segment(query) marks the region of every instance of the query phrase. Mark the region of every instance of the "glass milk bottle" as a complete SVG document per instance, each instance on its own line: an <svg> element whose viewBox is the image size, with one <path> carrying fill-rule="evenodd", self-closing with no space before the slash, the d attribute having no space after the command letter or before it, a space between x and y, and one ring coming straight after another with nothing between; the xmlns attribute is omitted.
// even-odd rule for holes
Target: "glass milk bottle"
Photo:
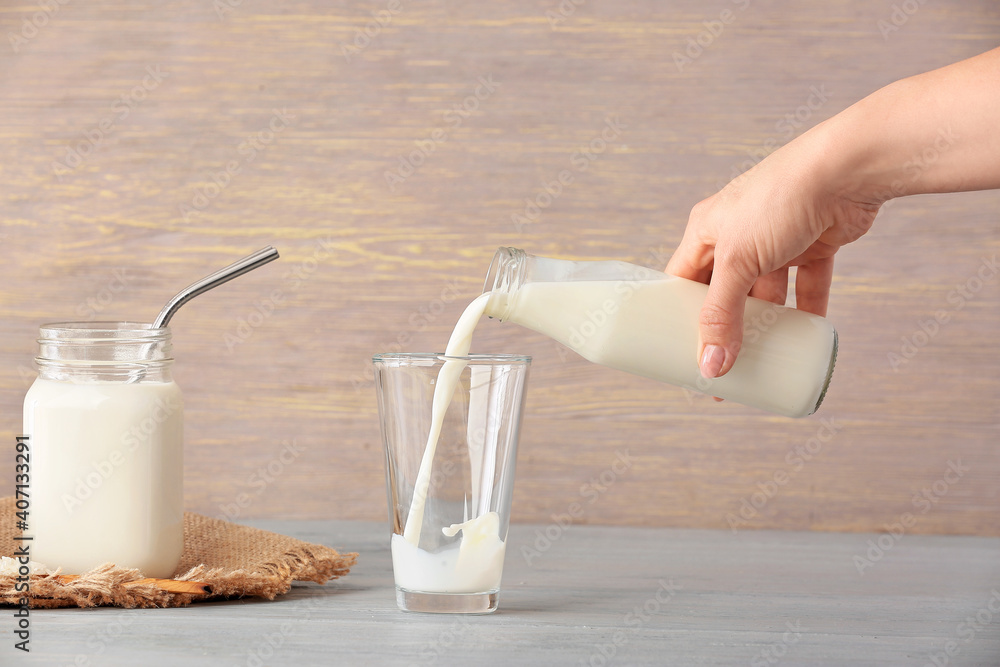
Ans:
<svg viewBox="0 0 1000 667"><path fill-rule="evenodd" d="M40 328L38 376L24 400L24 433L30 437L31 474L29 527L31 558L53 569L61 567L64 574L79 574L107 562L141 570L146 577L170 578L179 564L183 545L183 398L171 377L171 330L138 323L94 322L45 324Z"/></svg>
<svg viewBox="0 0 1000 667"><path fill-rule="evenodd" d="M593 362L790 417L811 415L819 407L831 378L837 350L837 333L826 318L749 297L745 312L743 347L735 364L726 375L709 381L700 375L697 359L699 314L708 290L706 285L621 261L566 261L533 256L515 248L499 248L487 274L484 292L492 292L485 314L503 321L510 321L549 336Z"/></svg>

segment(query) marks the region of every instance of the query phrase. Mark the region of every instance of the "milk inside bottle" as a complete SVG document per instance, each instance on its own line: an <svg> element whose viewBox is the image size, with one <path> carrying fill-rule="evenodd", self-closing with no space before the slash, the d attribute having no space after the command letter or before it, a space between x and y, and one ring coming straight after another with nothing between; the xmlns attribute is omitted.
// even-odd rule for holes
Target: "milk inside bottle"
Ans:
<svg viewBox="0 0 1000 667"><path fill-rule="evenodd" d="M743 347L735 364L724 376L710 380L701 377L697 361L699 314L708 290L706 285L621 261L570 261L536 257L514 248L498 248L488 273L484 292L491 294L484 313L502 321L514 322L559 341L590 361L789 417L801 417L814 413L824 398L836 360L837 334L828 319L754 298L747 299Z"/></svg>

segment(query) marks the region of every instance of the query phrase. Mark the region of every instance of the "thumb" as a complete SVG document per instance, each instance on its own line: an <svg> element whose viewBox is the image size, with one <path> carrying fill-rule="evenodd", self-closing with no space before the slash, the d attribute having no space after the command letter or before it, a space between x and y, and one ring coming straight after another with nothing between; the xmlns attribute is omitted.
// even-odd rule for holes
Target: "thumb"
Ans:
<svg viewBox="0 0 1000 667"><path fill-rule="evenodd" d="M740 273L720 264L717 256L708 292L700 313L698 358L701 375L707 379L712 379L723 375L731 369L740 351L743 337L743 315L748 294L755 280L741 277Z"/></svg>

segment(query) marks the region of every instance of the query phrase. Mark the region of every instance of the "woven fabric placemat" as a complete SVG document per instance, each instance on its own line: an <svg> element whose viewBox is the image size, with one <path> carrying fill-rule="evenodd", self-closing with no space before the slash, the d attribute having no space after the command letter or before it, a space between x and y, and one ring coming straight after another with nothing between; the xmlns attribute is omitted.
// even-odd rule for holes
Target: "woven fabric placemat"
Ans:
<svg viewBox="0 0 1000 667"><path fill-rule="evenodd" d="M184 512L184 546L181 561L172 580L145 579L140 571L107 563L77 577L56 574L31 576L28 598L31 608L114 606L129 607L172 607L186 605L193 601L212 600L239 597L261 597L270 600L290 589L292 581L312 581L320 584L347 574L356 561L358 553L341 554L332 548L190 512ZM0 556L13 557L18 547L14 498L0 498ZM16 590L17 574L0 575L0 605L17 605L25 594Z"/></svg>

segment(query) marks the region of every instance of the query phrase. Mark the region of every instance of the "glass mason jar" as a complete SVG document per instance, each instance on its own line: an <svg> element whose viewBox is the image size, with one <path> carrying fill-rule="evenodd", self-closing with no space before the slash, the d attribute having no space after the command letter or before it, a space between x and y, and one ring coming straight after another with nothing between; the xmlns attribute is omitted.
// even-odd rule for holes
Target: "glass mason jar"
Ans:
<svg viewBox="0 0 1000 667"><path fill-rule="evenodd" d="M146 577L171 578L179 563L183 546L183 398L171 375L171 329L154 329L148 324L123 322L49 323L40 327L38 375L24 400L24 433L30 437L31 475L29 529L32 559L66 574L80 574L105 563L139 569Z"/></svg>
<svg viewBox="0 0 1000 667"><path fill-rule="evenodd" d="M701 376L697 361L700 312L708 289L706 285L621 261L569 261L532 256L517 248L498 248L488 271L483 293L491 293L485 314L521 325L559 341L592 362L789 417L801 417L814 413L826 394L837 356L837 332L826 318L750 297L745 307L743 347L735 364L724 376L709 380Z"/></svg>

